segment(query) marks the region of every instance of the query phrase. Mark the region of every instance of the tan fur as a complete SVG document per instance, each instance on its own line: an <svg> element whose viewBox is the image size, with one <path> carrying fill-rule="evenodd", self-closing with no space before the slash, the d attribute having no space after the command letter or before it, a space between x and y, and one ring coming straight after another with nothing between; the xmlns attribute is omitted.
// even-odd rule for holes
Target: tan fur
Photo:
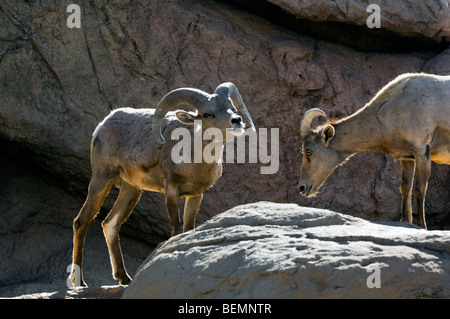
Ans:
<svg viewBox="0 0 450 319"><path fill-rule="evenodd" d="M362 108L348 117L338 120L330 120L303 138L303 164L300 178L299 187L302 193L307 196L313 196L335 168L355 153L362 151L374 150L390 153L401 162L402 170L402 220L412 222L412 210L411 201L414 177L416 177L416 187L413 192L418 202L418 219L417 224L426 228L424 203L432 161L442 164L450 164L450 76L442 76L419 73L401 75L389 83L377 93L373 99ZM328 139L324 133L331 125L334 129L334 135ZM306 151L313 154L306 157Z"/></svg>
<svg viewBox="0 0 450 319"><path fill-rule="evenodd" d="M190 130L190 138L194 137L194 120L202 121L202 134L206 129L214 127L220 129L225 137L226 129L233 128L242 133L245 126L232 101L237 100L238 106L253 130L253 124L239 94L232 83L224 83L217 88L215 93L211 95L195 89L179 89L171 92L163 98L157 109L140 109L124 108L115 110L102 121L95 130L91 142L91 159L92 175L88 190L87 199L73 223L74 234L72 271L70 278L75 286L76 276L80 276L80 283L85 286L82 271L82 257L85 236L89 225L101 207L104 199L114 184L121 189L113 207L102 224L110 255L113 277L122 284L128 284L131 280L125 268L118 235L121 226L127 219L138 202L143 191L163 192L173 235L193 229L195 225L195 218L200 207L204 192L216 182L222 174L222 166L221 161L194 163L194 142L192 142L192 163L176 163L172 160L171 151L178 140L171 140L171 134L177 128L184 127ZM183 104L183 92L187 92L190 102L198 100L201 105L191 105L197 108L197 113L183 111L167 112L168 108ZM157 133L153 132L155 115L163 101L166 108L158 120ZM179 197L186 197L182 224L179 217L178 204ZM201 138L201 151L211 142ZM223 151L225 140L219 143L219 149Z"/></svg>

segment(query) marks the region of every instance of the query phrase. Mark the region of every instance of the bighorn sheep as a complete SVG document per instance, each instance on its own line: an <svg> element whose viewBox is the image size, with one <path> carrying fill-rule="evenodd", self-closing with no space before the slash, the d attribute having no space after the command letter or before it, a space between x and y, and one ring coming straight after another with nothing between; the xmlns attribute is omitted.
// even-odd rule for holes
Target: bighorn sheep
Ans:
<svg viewBox="0 0 450 319"><path fill-rule="evenodd" d="M217 142L222 152L230 131L236 136L244 132L245 124L237 113L237 109L241 112L251 129L255 129L249 113L236 87L231 83L222 83L212 95L196 89L183 88L172 91L162 98L156 109L141 109L123 108L112 111L95 129L91 142L91 157L92 175L88 190L87 199L73 223L73 261L70 279L75 286L76 281L85 286L82 271L82 256L85 236L89 225L99 210L105 198L114 184L120 189L117 200L102 224L111 260L113 276L121 284L128 284L131 280L125 268L118 235L121 226L129 216L140 198L142 192L146 190L165 194L165 203L172 229L170 234L175 235L194 228L196 215L200 207L204 192L218 180L222 173L222 164L220 160L210 163L197 161L174 163L171 156L171 150L176 142L169 139L174 129L187 126L191 133L191 137L213 127L219 129L223 134L223 140ZM184 226L180 221L178 209L178 197L185 197L184 217ZM192 112L181 110L170 112L173 108L183 104L196 108L197 112ZM202 150L211 141L202 136Z"/></svg>
<svg viewBox="0 0 450 319"><path fill-rule="evenodd" d="M378 92L375 97L362 108L353 114L340 120L331 120L312 131L311 121L318 116L327 117L321 109L310 109L302 117L300 128L302 142L303 156L299 185L300 193L309 197L314 195L334 169L355 153L370 150L377 150L391 154L400 161L402 172L401 192L402 196L402 221L412 222L412 198L414 175L417 179L414 193L418 206L418 225L426 229L425 214L425 197L431 169L431 161L441 164L450 164L450 76L440 76L420 73L422 74L404 74L397 77Z"/></svg>

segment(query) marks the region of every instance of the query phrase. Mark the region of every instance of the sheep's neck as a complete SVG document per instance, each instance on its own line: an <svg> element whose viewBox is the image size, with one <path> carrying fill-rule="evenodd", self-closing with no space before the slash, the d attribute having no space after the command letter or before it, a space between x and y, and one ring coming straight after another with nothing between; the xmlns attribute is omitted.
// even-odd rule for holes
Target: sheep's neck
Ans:
<svg viewBox="0 0 450 319"><path fill-rule="evenodd" d="M376 117L369 112L365 111L352 116L350 116L340 121L334 125L335 131L335 135L330 142L331 147L343 152L348 156L349 156L362 151L375 150L382 150L382 145L383 133L380 126L377 122Z"/></svg>

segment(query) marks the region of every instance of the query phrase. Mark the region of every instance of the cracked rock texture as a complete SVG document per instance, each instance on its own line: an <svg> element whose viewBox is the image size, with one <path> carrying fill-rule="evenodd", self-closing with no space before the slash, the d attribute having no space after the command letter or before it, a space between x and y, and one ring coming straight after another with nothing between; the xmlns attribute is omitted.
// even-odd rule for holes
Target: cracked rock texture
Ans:
<svg viewBox="0 0 450 319"><path fill-rule="evenodd" d="M50 286L65 284L72 242L72 221L84 202L90 175L89 148L91 136L97 124L113 109L121 107L154 107L168 91L181 87L192 87L211 92L222 82L234 82L241 93L257 128L279 128L279 168L276 174L262 175L260 170L263 163L225 163L222 177L205 195L197 220L199 224L234 206L264 200L293 203L323 208L376 221L395 221L400 219L400 165L391 156L379 153L362 153L355 156L332 174L315 198L300 197L297 186L301 164L299 126L300 117L309 108L320 107L331 117L341 118L358 110L387 83L401 73L420 71L449 74L449 52L421 46L409 52L389 51L380 46L377 51L358 50L314 37L275 24L264 18L221 1L173 0L169 1L77 0L81 10L81 29L69 29L66 25L68 0L13 1L0 0L0 147L2 166L0 180L3 190L0 201L0 286L4 297L12 286L24 283L44 282ZM138 261L147 256L149 243L156 244L169 237L170 229L162 195L146 192L122 230L122 240L128 235L134 244L123 243L123 253L132 252L131 259ZM400 26L388 29L401 37L406 24L434 42L448 35L448 8L443 1L428 2L417 10L406 1L395 1L399 8L408 7L401 19L395 18L400 12L389 4L382 4L382 26ZM450 214L449 167L433 164L426 204L428 226L432 229L448 229ZM294 16L299 9L303 20L331 22L337 21L361 26L364 16L359 1L317 2L309 16L302 7L287 12ZM118 191L112 191L92 228L99 232L96 240L87 243L87 253L96 256L107 248L98 225L114 202ZM111 277L107 255L99 266L85 272L91 283L113 284L102 280ZM138 241L147 248L134 252ZM286 1L272 1L285 10ZM342 22L344 12L355 13ZM332 3L338 4L340 8L331 8Z"/></svg>
<svg viewBox="0 0 450 319"><path fill-rule="evenodd" d="M421 1L417 2L405 1L374 0L369 2L364 0L341 0L333 1L327 0L307 1L285 0L267 0L280 7L287 12L299 18L308 19L314 21L334 21L357 25L361 26L365 26L368 18L374 11L374 9L368 9L368 4L379 5L380 21L382 28L404 36L423 36L439 43L444 40L450 40L450 7L448 1L444 0L432 1Z"/></svg>
<svg viewBox="0 0 450 319"><path fill-rule="evenodd" d="M351 298L450 298L450 291L450 235L449 231L427 231L406 223L394 222L376 223L326 210L302 207L295 204L281 204L261 202L235 207L211 219L193 231L174 237L159 246L140 267L135 278L123 294L123 298Z"/></svg>

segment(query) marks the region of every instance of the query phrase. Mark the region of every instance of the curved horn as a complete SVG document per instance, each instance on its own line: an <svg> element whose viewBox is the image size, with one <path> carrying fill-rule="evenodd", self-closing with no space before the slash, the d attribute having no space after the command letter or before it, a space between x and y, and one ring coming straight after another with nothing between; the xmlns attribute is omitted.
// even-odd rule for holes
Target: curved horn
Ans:
<svg viewBox="0 0 450 319"><path fill-rule="evenodd" d="M302 139L303 139L310 135L311 131L311 123L314 118L318 116L326 117L326 114L321 110L317 108L313 108L313 109L308 110L303 116L300 123L300 134Z"/></svg>
<svg viewBox="0 0 450 319"><path fill-rule="evenodd" d="M210 95L200 90L188 88L182 88L171 91L162 98L157 107L154 114L152 124L152 130L155 137L159 143L164 144L165 140L161 132L161 128L162 122L168 112L177 106L181 104L187 104L197 109L199 108L201 104L202 104L210 99Z"/></svg>
<svg viewBox="0 0 450 319"><path fill-rule="evenodd" d="M250 115L247 109L239 92L234 84L230 82L225 82L227 83L223 83L217 87L214 93L215 94L229 98L230 98L236 107L244 116L250 128L254 131L255 131L255 127L252 120Z"/></svg>

